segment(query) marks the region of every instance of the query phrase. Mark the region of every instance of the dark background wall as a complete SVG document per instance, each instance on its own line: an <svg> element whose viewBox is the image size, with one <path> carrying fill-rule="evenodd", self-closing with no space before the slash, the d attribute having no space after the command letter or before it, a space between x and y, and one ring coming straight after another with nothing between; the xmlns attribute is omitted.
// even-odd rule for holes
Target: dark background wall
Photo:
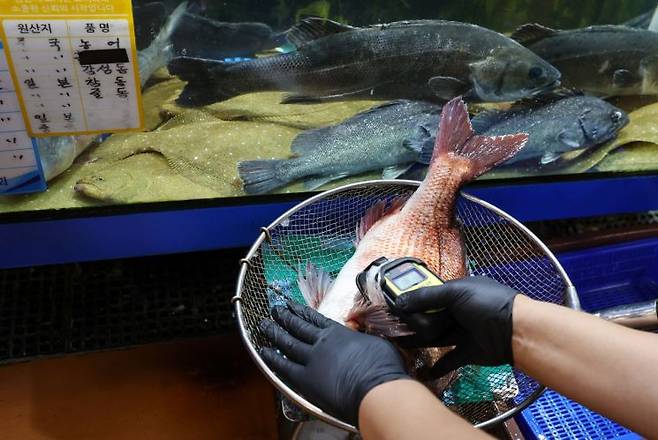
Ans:
<svg viewBox="0 0 658 440"><path fill-rule="evenodd" d="M648 11L656 7L656 0L385 0L373 1L351 0L231 0L224 1L209 0L194 0L205 8L208 16L227 21L260 21L282 30L304 15L317 15L359 25L410 19L429 18L439 18L471 22L502 31L509 31L522 23L539 22L546 25L565 28L578 27L594 24L616 24ZM173 8L179 0L167 0L167 4ZM134 4L143 4L143 0L137 0Z"/></svg>

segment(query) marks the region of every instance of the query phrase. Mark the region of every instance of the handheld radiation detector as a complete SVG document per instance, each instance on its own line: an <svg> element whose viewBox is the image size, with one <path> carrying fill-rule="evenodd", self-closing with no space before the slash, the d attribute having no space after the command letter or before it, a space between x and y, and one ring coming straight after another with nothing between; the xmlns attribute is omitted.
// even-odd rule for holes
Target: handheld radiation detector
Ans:
<svg viewBox="0 0 658 440"><path fill-rule="evenodd" d="M426 287L437 286L442 285L444 282L428 268L424 262L418 259L410 257L406 257L393 260L389 260L385 257L381 257L373 262L362 272L356 278L357 286L364 297L367 291L368 283L377 283L381 290L389 307L394 307L398 296Z"/></svg>

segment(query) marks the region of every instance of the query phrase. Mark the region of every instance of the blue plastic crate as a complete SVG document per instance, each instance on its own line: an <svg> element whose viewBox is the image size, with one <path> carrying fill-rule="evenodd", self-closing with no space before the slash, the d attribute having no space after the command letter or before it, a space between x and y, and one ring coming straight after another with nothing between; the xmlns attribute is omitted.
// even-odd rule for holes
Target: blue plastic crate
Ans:
<svg viewBox="0 0 658 440"><path fill-rule="evenodd" d="M658 238L656 238L589 249L561 254L558 258L576 287L584 310L591 312L614 306L645 301L658 298ZM527 439L548 440L574 439L583 440L616 439L642 439L638 435L549 389L534 403L517 417L517 421Z"/></svg>
<svg viewBox="0 0 658 440"><path fill-rule="evenodd" d="M516 419L527 440L528 439L546 440L569 439L585 440L592 439L642 439L638 435L553 391L548 390Z"/></svg>

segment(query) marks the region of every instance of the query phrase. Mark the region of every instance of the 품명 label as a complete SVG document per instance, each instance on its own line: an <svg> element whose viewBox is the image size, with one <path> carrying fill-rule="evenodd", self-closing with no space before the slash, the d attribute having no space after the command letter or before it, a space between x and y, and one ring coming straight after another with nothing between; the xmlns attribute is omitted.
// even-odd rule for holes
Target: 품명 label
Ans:
<svg viewBox="0 0 658 440"><path fill-rule="evenodd" d="M9 72L1 41L0 43L0 194L14 194L39 191L43 191L46 187L35 141L29 137L25 127L12 79Z"/></svg>
<svg viewBox="0 0 658 440"><path fill-rule="evenodd" d="M0 0L0 34L4 41L9 69L13 77L27 130L32 137L102 133L143 129L143 120L135 44L130 0Z"/></svg>

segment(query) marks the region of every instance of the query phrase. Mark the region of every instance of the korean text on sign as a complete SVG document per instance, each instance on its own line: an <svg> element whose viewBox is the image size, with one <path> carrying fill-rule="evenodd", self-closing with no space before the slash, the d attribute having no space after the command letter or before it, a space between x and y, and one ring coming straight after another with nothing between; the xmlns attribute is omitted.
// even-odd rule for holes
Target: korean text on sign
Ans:
<svg viewBox="0 0 658 440"><path fill-rule="evenodd" d="M13 194L45 190L46 187L35 142L27 134L12 79L10 75L4 54L2 45L0 42L0 194Z"/></svg>
<svg viewBox="0 0 658 440"><path fill-rule="evenodd" d="M136 62L129 20L121 18L105 19L26 19L13 18L3 20L3 30L24 110L28 131L35 136L88 133L101 133L142 128L139 91L135 66Z"/></svg>

